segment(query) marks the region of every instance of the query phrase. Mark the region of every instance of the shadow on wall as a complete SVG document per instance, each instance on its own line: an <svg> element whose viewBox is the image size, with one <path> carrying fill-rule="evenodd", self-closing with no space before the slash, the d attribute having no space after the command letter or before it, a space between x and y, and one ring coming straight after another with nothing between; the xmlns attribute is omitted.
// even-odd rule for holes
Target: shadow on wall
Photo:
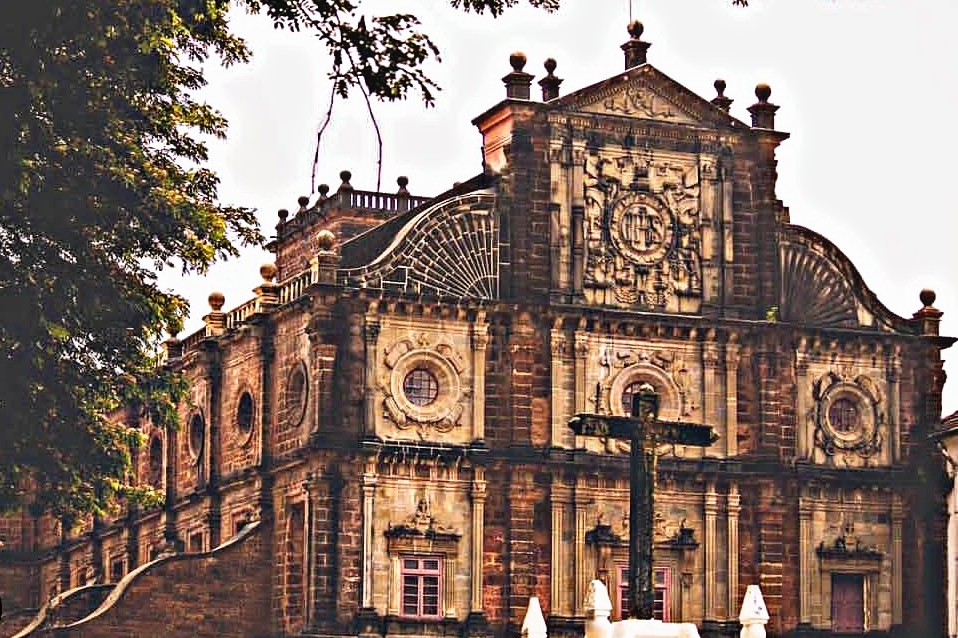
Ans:
<svg viewBox="0 0 958 638"><path fill-rule="evenodd" d="M162 628L163 638L235 638L268 633L269 603L269 565L261 522L247 524L234 538L208 552L167 555L145 564L129 573L115 585L95 585L71 590L56 597L43 607L31 623L9 638L111 638L115 636L150 636Z"/></svg>

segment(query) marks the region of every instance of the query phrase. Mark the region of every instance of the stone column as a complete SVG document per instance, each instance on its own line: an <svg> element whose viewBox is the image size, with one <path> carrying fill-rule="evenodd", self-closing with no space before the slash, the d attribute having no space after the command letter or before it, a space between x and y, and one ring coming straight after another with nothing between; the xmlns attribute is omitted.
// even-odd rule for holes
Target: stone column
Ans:
<svg viewBox="0 0 958 638"><path fill-rule="evenodd" d="M375 489L378 481L376 470L376 457L367 460L365 470L362 476L361 484L362 488L362 544L363 548L362 561L362 608L369 609L373 608L374 578L374 572L373 568L374 560L373 554L374 548L373 538L374 520Z"/></svg>
<svg viewBox="0 0 958 638"><path fill-rule="evenodd" d="M895 493L892 497L891 513L892 531L892 581L891 585L892 591L892 626L898 626L902 625L902 561L903 557L902 546L902 531L904 515L904 510L901 496Z"/></svg>
<svg viewBox="0 0 958 638"><path fill-rule="evenodd" d="M472 437L474 441L484 441L485 375L486 353L489 340L488 326L485 321L485 312L479 311L471 330L471 341L473 361L473 369L472 424L473 432Z"/></svg>
<svg viewBox="0 0 958 638"><path fill-rule="evenodd" d="M811 619L810 605L811 601L811 583L813 577L810 552L812 547L812 509L807 497L802 496L799 500L799 599L799 625L810 625Z"/></svg>
<svg viewBox="0 0 958 638"><path fill-rule="evenodd" d="M739 488L733 480L729 485L727 499L727 535L728 539L727 552L728 563L727 568L727 579L728 583L727 598L727 614L729 620L737 620L737 614L740 604L738 588L739 566L739 515L741 510Z"/></svg>
<svg viewBox="0 0 958 638"><path fill-rule="evenodd" d="M471 558L470 573L471 581L470 614L483 614L483 584L482 577L484 526L484 507L486 496L486 482L484 476L484 468L476 465L473 470L473 480L470 493L472 505L471 545Z"/></svg>
<svg viewBox="0 0 958 638"><path fill-rule="evenodd" d="M731 334L725 348L725 395L726 399L725 424L726 435L725 439L727 456L732 457L738 455L737 442L737 374L740 346L737 342L737 335ZM733 607L729 607L730 614Z"/></svg>
<svg viewBox="0 0 958 638"><path fill-rule="evenodd" d="M705 587L704 597L705 619L709 620L713 618L718 604L716 577L718 557L717 534L718 496L714 480L709 480L704 498L704 518L705 528L704 551Z"/></svg>
<svg viewBox="0 0 958 638"><path fill-rule="evenodd" d="M565 334L561 329L561 325L557 325L550 331L551 355L551 426L551 447L566 447L565 443L569 430L565 421L572 415L567 414L568 394L564 389L566 378L567 340ZM561 319L557 319L556 323L561 324Z"/></svg>

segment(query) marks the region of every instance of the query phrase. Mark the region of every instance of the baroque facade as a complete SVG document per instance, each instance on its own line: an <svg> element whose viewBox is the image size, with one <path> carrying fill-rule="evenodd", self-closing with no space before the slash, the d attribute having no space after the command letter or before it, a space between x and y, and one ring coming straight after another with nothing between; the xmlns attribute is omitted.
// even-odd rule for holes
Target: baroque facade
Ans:
<svg viewBox="0 0 958 638"><path fill-rule="evenodd" d="M167 365L182 369L192 384L179 431L161 432L132 412L117 416L141 428L149 442L135 454L139 480L166 491L165 505L65 529L45 516L24 513L1 522L0 589L8 612L0 633L9 636L34 619L23 635L97 636L167 634L171 636L515 636L530 596L538 596L553 635L581 635L587 585L593 577L605 580L620 615L627 577L628 443L575 436L566 424L575 413L625 414L635 388L649 382L660 396L661 418L712 425L721 438L707 450L677 445L660 448L654 517L656 612L661 618L697 623L704 635L737 635L736 617L747 584L760 584L770 611L772 635L864 634L939 635L944 619L945 492L943 465L926 437L940 420L943 351L955 340L937 335L941 314L927 290L914 317L899 317L882 305L841 251L821 235L790 223L788 211L776 197L776 149L789 135L775 129L770 88L758 85L749 123L731 116L721 79L711 100L696 95L648 63L641 25L633 24L625 46L625 72L562 97L552 59L534 101L523 55L512 55L505 99L473 120L483 137L483 172L433 199L410 196L402 177L398 194L355 191L345 170L340 187L279 216L273 253L251 301L225 312L223 296L213 293L203 331L167 344Z"/></svg>

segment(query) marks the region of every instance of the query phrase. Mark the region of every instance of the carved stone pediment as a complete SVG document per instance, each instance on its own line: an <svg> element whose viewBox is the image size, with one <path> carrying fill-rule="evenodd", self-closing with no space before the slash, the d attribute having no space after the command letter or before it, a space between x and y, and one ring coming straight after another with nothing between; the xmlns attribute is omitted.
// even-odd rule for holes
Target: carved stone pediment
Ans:
<svg viewBox="0 0 958 638"><path fill-rule="evenodd" d="M430 500L426 497L422 497L419 501L415 512L405 521L396 525L390 524L385 532L386 538L413 537L424 537L429 539L457 541L462 535L458 531L439 522L433 514Z"/></svg>
<svg viewBox="0 0 958 638"><path fill-rule="evenodd" d="M743 128L748 126L680 84L649 64L645 64L566 96L554 103L556 108L574 110L595 114L637 118L678 124Z"/></svg>
<svg viewBox="0 0 958 638"><path fill-rule="evenodd" d="M606 96L599 101L585 106L582 110L591 113L632 117L644 119L651 119L683 124L693 124L697 122L687 114L676 104L652 88L642 83L632 83Z"/></svg>

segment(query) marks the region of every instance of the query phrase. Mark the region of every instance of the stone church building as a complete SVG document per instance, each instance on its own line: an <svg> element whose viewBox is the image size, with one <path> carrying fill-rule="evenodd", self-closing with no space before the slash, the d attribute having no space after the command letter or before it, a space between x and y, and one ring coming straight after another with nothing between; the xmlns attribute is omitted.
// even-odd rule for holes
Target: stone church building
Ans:
<svg viewBox="0 0 958 638"><path fill-rule="evenodd" d="M624 415L639 384L650 383L660 397L660 418L712 425L720 437L709 449L664 445L659 451L654 522L655 610L659 618L696 623L706 636L736 636L739 607L747 584L760 584L771 615L770 635L942 635L945 622L946 473L927 436L941 421L942 353L955 339L941 337L934 293L923 290L918 312L902 318L881 304L840 249L812 230L789 223L789 211L776 196L776 149L790 134L777 130L769 86L759 84L748 122L731 116L723 80L712 98L700 97L649 63L640 24L632 24L624 46L625 72L563 96L550 59L535 91L522 54L511 56L504 99L473 119L483 138L482 172L434 198L410 196L403 177L395 194L355 190L345 170L340 187L279 216L271 264L263 266L253 299L232 309L214 292L203 331L167 343L167 365L183 370L192 384L179 431L160 432L133 412L116 416L142 428L148 442L135 453L139 480L165 491L166 503L155 509L130 508L114 519L96 518L73 530L29 512L0 521L1 635L40 636L325 636L516 636L530 596L538 597L553 636L581 636L587 585L595 577L606 581L618 616L627 597L628 443L575 436L566 424L577 412Z"/></svg>

